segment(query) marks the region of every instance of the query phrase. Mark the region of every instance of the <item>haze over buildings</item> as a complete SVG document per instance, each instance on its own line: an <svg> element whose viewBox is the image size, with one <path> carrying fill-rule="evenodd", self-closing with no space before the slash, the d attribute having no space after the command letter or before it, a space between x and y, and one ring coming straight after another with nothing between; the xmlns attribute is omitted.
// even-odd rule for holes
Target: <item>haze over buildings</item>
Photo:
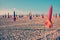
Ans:
<svg viewBox="0 0 60 40"><path fill-rule="evenodd" d="M60 12L60 0L0 0L0 15L7 14L8 14L8 11L11 15L12 13L13 15L14 7L17 14L25 14L23 15L28 14L29 14L30 10L32 13L33 14L47 14L50 6L51 4L53 7L53 14L57 14L55 13L59 14Z"/></svg>

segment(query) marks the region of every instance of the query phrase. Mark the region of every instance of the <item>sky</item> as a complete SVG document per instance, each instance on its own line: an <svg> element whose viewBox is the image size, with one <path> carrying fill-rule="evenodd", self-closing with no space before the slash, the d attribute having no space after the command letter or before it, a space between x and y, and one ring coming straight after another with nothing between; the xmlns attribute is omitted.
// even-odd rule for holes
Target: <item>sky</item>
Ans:
<svg viewBox="0 0 60 40"><path fill-rule="evenodd" d="M0 0L0 15L4 14L2 15L7 14L8 14L8 12L11 14L13 14L14 9L16 12L16 14L20 15L21 14L25 14L23 15L28 14L29 14L30 11L32 14L47 14L51 5L53 6L53 14L57 14L55 13L59 14L60 12L60 0Z"/></svg>

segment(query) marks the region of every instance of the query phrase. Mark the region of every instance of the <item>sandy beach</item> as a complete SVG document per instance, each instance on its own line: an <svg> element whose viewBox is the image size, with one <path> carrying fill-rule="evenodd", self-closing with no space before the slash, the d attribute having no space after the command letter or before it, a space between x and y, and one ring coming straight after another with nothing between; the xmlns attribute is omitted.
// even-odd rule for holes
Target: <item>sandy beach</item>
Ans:
<svg viewBox="0 0 60 40"><path fill-rule="evenodd" d="M36 16L32 17L32 20L29 19L29 17L26 17L18 18L18 16L16 21L13 21L13 18L6 18L0 17L0 39L5 40L56 40L56 38L60 36L60 18L59 17L57 18L52 17L54 18L52 18L53 26L52 28L47 28L44 23L45 23L45 22L47 18L45 17L46 18L41 18L41 16L37 17Z"/></svg>

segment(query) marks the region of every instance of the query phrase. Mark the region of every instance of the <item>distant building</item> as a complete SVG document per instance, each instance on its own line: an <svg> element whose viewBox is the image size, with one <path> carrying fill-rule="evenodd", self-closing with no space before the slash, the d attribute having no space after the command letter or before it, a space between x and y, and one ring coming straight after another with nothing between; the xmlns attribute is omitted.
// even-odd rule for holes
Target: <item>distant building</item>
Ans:
<svg viewBox="0 0 60 40"><path fill-rule="evenodd" d="M43 19L44 17L43 13L42 15L41 15Z"/></svg>
<svg viewBox="0 0 60 40"><path fill-rule="evenodd" d="M57 14L55 16L57 19Z"/></svg>
<svg viewBox="0 0 60 40"><path fill-rule="evenodd" d="M60 18L60 13L59 16Z"/></svg>
<svg viewBox="0 0 60 40"><path fill-rule="evenodd" d="M9 12L8 14L8 19L9 17Z"/></svg>
<svg viewBox="0 0 60 40"><path fill-rule="evenodd" d="M38 17L40 16L36 14L36 17Z"/></svg>
<svg viewBox="0 0 60 40"><path fill-rule="evenodd" d="M4 14L3 17L4 19Z"/></svg>
<svg viewBox="0 0 60 40"><path fill-rule="evenodd" d="M30 11L29 15L29 19L32 20L32 13Z"/></svg>
<svg viewBox="0 0 60 40"><path fill-rule="evenodd" d="M6 19L6 15L5 13L5 17Z"/></svg>
<svg viewBox="0 0 60 40"><path fill-rule="evenodd" d="M16 21L16 17L15 12L14 10L14 21Z"/></svg>
<svg viewBox="0 0 60 40"><path fill-rule="evenodd" d="M19 18L22 18L23 16L24 15L19 15Z"/></svg>
<svg viewBox="0 0 60 40"><path fill-rule="evenodd" d="M54 14L53 17L57 18L57 14Z"/></svg>

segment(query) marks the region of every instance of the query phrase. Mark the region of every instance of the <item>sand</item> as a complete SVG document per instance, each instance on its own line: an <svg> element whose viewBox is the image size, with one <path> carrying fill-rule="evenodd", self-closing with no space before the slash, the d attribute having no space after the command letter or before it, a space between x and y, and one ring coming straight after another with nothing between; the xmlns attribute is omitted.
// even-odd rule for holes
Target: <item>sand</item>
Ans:
<svg viewBox="0 0 60 40"><path fill-rule="evenodd" d="M6 18L8 17L4 18L1 16L0 19L0 39L3 40L49 40L47 39L52 40L56 40L57 37L60 37L60 30L59 32L60 28L60 18L59 17L57 18L53 17L52 19L53 27L51 28L47 28L44 23L45 23L45 22L47 18L45 17L46 18L41 18L41 16L38 17L34 16L31 21L29 18L30 17L25 16L21 18L18 18L18 16L16 21L13 21L13 17L11 18Z"/></svg>

